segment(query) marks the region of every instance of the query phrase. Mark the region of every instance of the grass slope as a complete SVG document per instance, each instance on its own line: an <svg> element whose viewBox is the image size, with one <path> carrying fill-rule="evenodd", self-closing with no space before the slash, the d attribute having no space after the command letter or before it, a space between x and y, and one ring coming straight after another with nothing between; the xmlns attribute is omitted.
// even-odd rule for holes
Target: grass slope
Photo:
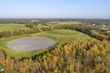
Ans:
<svg viewBox="0 0 110 73"><path fill-rule="evenodd" d="M28 37L43 37L50 38L56 41L57 42L61 43L59 44L64 44L66 42L79 39L80 40L90 39L92 38L87 35L80 32L75 31L73 30L69 30L63 29L61 30L56 30L45 32L33 34L23 35L17 36L6 38L1 39L0 42L0 46L1 44L0 49L2 49L6 54L7 58L11 57L15 57L15 59L18 59L22 57L32 57L34 55L42 53L46 51L48 51L48 49L45 49L32 52L33 51L30 52L18 51L10 49L6 47L7 42L8 42L15 39L19 38Z"/></svg>
<svg viewBox="0 0 110 73"><path fill-rule="evenodd" d="M58 29L60 30L56 30L45 32L38 34L37 35L37 36L50 38L58 42L63 43L74 40L83 40L88 39L91 37L87 35L80 32L78 32L73 30L69 30L61 29L63 30Z"/></svg>

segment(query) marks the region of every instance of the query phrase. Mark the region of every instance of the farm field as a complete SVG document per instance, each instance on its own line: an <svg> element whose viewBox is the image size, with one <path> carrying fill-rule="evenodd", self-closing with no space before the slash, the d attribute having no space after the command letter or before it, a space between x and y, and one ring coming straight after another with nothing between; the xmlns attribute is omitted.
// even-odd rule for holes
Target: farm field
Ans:
<svg viewBox="0 0 110 73"><path fill-rule="evenodd" d="M62 25L67 24L83 24L81 22L77 21L57 21L57 23Z"/></svg>
<svg viewBox="0 0 110 73"><path fill-rule="evenodd" d="M45 25L59 25L72 24L84 24L82 22L78 21L51 21ZM42 22L39 20L33 20L30 22ZM45 26L41 23L37 25L41 26Z"/></svg>
<svg viewBox="0 0 110 73"><path fill-rule="evenodd" d="M68 24L66 25L71 24L84 24L78 21L56 21L55 24L50 23L47 25L63 25Z"/></svg>
<svg viewBox="0 0 110 73"><path fill-rule="evenodd" d="M24 25L20 24L0 24L0 32L4 30L13 30L14 29L25 28Z"/></svg>
<svg viewBox="0 0 110 73"><path fill-rule="evenodd" d="M37 55L49 50L50 49L51 49L54 47L56 46L53 46L52 48L35 51L25 52L27 51L18 51L7 48L6 44L10 41L15 39L27 37L44 37L52 39L56 41L58 43L55 45L61 44L65 44L63 43L69 42L73 40L80 40L93 39L91 37L83 33L75 31L76 30L69 30L64 29L60 30L55 30L46 32L31 34L17 36L6 38L1 39L0 41L0 45L1 45L3 46L0 46L0 50L1 49L6 53L6 57L8 58L13 57L16 59L19 59L23 57L31 57L35 55Z"/></svg>

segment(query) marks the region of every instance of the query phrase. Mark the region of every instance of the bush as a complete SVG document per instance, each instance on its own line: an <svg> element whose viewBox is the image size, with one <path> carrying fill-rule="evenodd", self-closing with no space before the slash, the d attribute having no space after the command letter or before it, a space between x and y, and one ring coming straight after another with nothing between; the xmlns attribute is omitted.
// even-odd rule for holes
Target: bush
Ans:
<svg viewBox="0 0 110 73"><path fill-rule="evenodd" d="M3 36L3 33L0 33L0 38L4 37Z"/></svg>

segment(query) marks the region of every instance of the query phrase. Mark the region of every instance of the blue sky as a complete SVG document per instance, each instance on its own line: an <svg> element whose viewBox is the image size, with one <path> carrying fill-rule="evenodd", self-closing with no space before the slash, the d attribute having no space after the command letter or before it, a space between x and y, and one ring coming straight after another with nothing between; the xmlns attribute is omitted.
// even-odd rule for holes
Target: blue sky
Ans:
<svg viewBox="0 0 110 73"><path fill-rule="evenodd" d="M0 0L0 18L110 18L110 0Z"/></svg>

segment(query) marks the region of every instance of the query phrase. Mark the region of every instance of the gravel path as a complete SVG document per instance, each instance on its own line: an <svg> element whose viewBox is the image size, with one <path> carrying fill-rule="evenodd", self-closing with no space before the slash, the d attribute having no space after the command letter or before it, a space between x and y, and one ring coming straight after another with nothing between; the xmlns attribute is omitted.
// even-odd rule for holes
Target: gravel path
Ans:
<svg viewBox="0 0 110 73"><path fill-rule="evenodd" d="M57 43L55 41L47 38L35 37L28 37L24 38L13 40L7 43L7 46L8 48L20 51L35 51L41 49L46 49L51 47L55 45Z"/></svg>

